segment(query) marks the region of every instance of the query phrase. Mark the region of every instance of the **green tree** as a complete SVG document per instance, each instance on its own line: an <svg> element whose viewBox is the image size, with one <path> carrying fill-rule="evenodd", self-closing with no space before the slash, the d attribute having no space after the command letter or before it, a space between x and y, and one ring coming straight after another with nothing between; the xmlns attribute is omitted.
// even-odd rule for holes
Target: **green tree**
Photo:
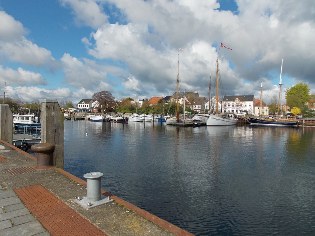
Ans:
<svg viewBox="0 0 315 236"><path fill-rule="evenodd" d="M4 102L6 104L8 104L10 109L14 114L19 112L19 110L20 106L21 106L19 102L10 98L7 97ZM1 105L3 102L3 98L1 98L0 101Z"/></svg>
<svg viewBox="0 0 315 236"><path fill-rule="evenodd" d="M74 108L74 106L72 102L71 101L67 101L66 103L65 101L64 108L66 109L70 108Z"/></svg>
<svg viewBox="0 0 315 236"><path fill-rule="evenodd" d="M275 96L273 96L271 101L269 105L268 106L269 110L269 114L272 114L273 115L277 113L278 105L277 101L277 97Z"/></svg>
<svg viewBox="0 0 315 236"><path fill-rule="evenodd" d="M122 99L121 103L120 101L117 108L117 112L124 113L134 113L136 110L136 105L133 100L134 99L128 98L124 98L126 99Z"/></svg>
<svg viewBox="0 0 315 236"><path fill-rule="evenodd" d="M306 112L307 108L306 103L309 101L310 97L310 90L307 84L303 83L299 83L294 86L290 88L286 91L286 97L287 105L290 107L296 107L300 109L301 109L302 113Z"/></svg>

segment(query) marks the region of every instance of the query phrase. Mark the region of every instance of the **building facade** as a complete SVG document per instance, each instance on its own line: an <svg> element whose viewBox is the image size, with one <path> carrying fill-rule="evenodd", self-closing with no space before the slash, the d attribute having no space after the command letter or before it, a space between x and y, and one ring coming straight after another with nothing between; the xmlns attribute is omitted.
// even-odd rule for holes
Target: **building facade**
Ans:
<svg viewBox="0 0 315 236"><path fill-rule="evenodd" d="M77 109L80 110L88 111L91 110L93 102L93 100L91 99L82 99L77 105Z"/></svg>
<svg viewBox="0 0 315 236"><path fill-rule="evenodd" d="M225 113L232 113L238 116L243 116L247 114L252 115L254 115L254 95L240 95L238 96L224 96L223 100L222 101L222 112Z"/></svg>

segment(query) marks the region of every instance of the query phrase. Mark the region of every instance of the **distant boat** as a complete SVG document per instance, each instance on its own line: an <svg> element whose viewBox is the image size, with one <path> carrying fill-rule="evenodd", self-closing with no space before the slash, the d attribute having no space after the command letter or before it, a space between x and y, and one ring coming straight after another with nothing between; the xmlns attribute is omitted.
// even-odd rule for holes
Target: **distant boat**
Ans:
<svg viewBox="0 0 315 236"><path fill-rule="evenodd" d="M143 122L143 121L140 116L139 114L135 113L133 114L130 116L129 115L128 121L133 122Z"/></svg>
<svg viewBox="0 0 315 236"><path fill-rule="evenodd" d="M128 119L121 116L115 116L110 118L112 119L110 121L114 122L115 123L127 123L128 121Z"/></svg>
<svg viewBox="0 0 315 236"><path fill-rule="evenodd" d="M223 114L219 114L218 108L219 102L219 61L217 56L216 63L216 108L215 114L210 114L208 119L207 120L206 125L209 126L227 126L236 125L237 123L237 119L228 115ZM222 44L221 42L221 47L223 47Z"/></svg>
<svg viewBox="0 0 315 236"><path fill-rule="evenodd" d="M143 122L153 122L153 116L151 115L142 114L141 116L140 114L140 120Z"/></svg>
<svg viewBox="0 0 315 236"><path fill-rule="evenodd" d="M104 120L104 116L100 115L93 115L89 117L89 120L93 122L103 122Z"/></svg>

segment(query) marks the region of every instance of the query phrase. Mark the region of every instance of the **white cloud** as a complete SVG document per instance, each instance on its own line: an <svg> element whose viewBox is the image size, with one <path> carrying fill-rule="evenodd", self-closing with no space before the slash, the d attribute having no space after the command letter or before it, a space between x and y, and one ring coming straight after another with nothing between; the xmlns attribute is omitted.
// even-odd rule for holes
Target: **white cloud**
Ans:
<svg viewBox="0 0 315 236"><path fill-rule="evenodd" d="M125 82L124 83L125 88L131 92L131 93L134 92L139 92L140 90L140 84L138 80L133 76L129 76Z"/></svg>
<svg viewBox="0 0 315 236"><path fill-rule="evenodd" d="M9 15L5 12L4 11L0 11L0 20L1 24L0 31L0 41L15 41L16 39L20 39L25 33L25 29L24 29L22 24L14 19L13 17Z"/></svg>
<svg viewBox="0 0 315 236"><path fill-rule="evenodd" d="M19 68L16 70L14 70L10 68L5 68L0 65L0 80L1 84L7 83L8 84L12 86L29 85L45 85L46 81L42 78L41 74L29 71L24 70L23 68Z"/></svg>
<svg viewBox="0 0 315 236"><path fill-rule="evenodd" d="M36 66L40 66L44 65L48 68L53 69L57 67L57 63L52 56L50 51L35 44L28 40L24 36L26 31L21 23L15 20L14 18L3 11L0 11L0 20L1 24L0 31L0 56L2 55L6 59L10 61L21 63L28 65Z"/></svg>
<svg viewBox="0 0 315 236"><path fill-rule="evenodd" d="M95 28L99 27L105 23L107 22L107 18L105 14L104 15L101 6L98 2L99 1L89 0L60 0L60 1L63 5L68 6L73 10L75 17L78 23L81 24L89 26L93 28Z"/></svg>
<svg viewBox="0 0 315 236"><path fill-rule="evenodd" d="M106 78L107 74L104 66L99 65L92 61L85 59L82 61L66 53L61 59L63 65L65 77L65 81L72 86L76 88L85 88L95 90L101 88L107 88L111 87L106 83Z"/></svg>

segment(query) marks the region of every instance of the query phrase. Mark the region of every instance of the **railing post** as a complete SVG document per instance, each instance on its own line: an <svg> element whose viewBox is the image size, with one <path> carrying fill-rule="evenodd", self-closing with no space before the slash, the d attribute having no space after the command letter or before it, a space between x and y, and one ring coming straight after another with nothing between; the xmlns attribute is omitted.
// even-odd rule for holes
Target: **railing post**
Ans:
<svg viewBox="0 0 315 236"><path fill-rule="evenodd" d="M47 100L43 100L41 103L41 113L40 117L41 127L41 143L49 143L54 145L53 160L53 165L59 168L64 168L64 118L59 105L57 101Z"/></svg>
<svg viewBox="0 0 315 236"><path fill-rule="evenodd" d="M2 140L8 143L12 144L13 140L13 116L8 104L0 104L0 140Z"/></svg>

